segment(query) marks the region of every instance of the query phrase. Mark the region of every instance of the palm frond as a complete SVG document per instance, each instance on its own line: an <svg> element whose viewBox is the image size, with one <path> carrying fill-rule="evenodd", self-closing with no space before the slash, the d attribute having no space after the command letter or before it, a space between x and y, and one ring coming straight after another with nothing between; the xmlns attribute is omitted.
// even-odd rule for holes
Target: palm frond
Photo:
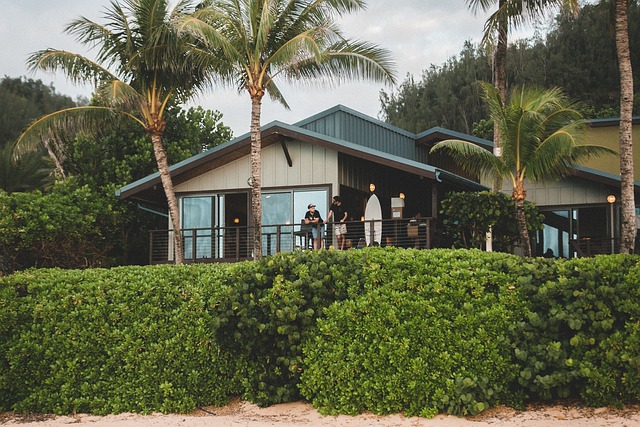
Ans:
<svg viewBox="0 0 640 427"><path fill-rule="evenodd" d="M434 145L429 153L435 153L439 151L443 151L450 156L459 166L472 175L486 177L503 177L507 176L508 172L505 168L503 162L489 151L474 144L467 141L459 140L445 140Z"/></svg>
<svg viewBox="0 0 640 427"><path fill-rule="evenodd" d="M116 78L110 71L99 64L81 55L61 50L51 49L47 49L32 53L29 57L27 61L28 68L33 71L38 70L48 72L62 71L73 83L89 83L95 86L101 81Z"/></svg>
<svg viewBox="0 0 640 427"><path fill-rule="evenodd" d="M82 106L61 110L44 116L36 120L27 127L18 138L14 145L16 150L17 155L43 147L44 141L68 141L74 138L77 132L81 132L91 135L96 135L100 133L100 130L108 127L108 123L113 123L118 119L118 114L112 109L107 107L91 106Z"/></svg>

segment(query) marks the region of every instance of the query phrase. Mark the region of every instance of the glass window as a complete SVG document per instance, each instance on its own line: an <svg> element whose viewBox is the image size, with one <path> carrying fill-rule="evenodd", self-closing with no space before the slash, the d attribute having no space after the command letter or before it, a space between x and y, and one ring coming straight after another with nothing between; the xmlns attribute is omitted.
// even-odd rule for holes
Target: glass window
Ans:
<svg viewBox="0 0 640 427"><path fill-rule="evenodd" d="M182 226L184 238L184 249L185 259L202 258L212 258L212 226L214 222L214 208L213 204L214 198L210 196L204 197L184 197L182 200Z"/></svg>
<svg viewBox="0 0 640 427"><path fill-rule="evenodd" d="M293 208L294 212L294 216L297 220L296 223L299 223L304 217L308 209L307 206L312 203L316 205L316 209L325 221L328 210L327 201L327 190L296 190L294 193L294 204Z"/></svg>
<svg viewBox="0 0 640 427"><path fill-rule="evenodd" d="M276 253L278 249L281 251L291 251L292 229L289 227L280 227L280 240L279 249L277 240L278 230L277 225L292 224L291 215L291 192L282 192L278 193L262 193L262 215L263 235L262 244L263 255L271 255Z"/></svg>

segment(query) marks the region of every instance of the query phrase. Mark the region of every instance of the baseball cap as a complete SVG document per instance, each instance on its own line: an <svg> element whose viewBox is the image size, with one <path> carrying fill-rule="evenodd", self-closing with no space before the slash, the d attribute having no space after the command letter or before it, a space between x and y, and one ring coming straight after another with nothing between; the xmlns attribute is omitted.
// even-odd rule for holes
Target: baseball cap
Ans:
<svg viewBox="0 0 640 427"><path fill-rule="evenodd" d="M316 207L316 205L312 203L308 205L308 209L312 207Z"/></svg>

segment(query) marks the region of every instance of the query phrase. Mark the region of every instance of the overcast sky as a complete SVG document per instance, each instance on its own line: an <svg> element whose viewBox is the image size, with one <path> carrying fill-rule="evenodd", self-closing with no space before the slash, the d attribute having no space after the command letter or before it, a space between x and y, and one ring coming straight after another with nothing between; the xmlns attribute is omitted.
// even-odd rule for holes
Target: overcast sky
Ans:
<svg viewBox="0 0 640 427"><path fill-rule="evenodd" d="M432 64L440 65L448 58L459 53L465 40L480 41L486 14L475 16L465 5L464 0L369 0L367 10L345 17L340 21L343 31L348 37L373 42L390 51L397 65L398 83L402 83L408 73L419 79L422 72ZM75 98L79 95L90 96L92 88L71 85L59 74L29 73L25 64L29 53L49 47L84 54L92 55L71 36L63 33L64 26L80 15L104 23L103 10L110 4L109 0L0 0L0 39L1 53L0 76L18 77L23 76L41 80L46 84L53 83L57 92ZM277 120L291 124L338 104L342 104L373 117L378 117L380 111L379 92L383 87L376 84L359 83L343 84L335 88L308 86L288 86L281 83L280 86L290 107L289 111L265 98L263 103L262 124ZM223 122L232 128L236 137L249 131L250 102L248 94L229 90L216 89L193 101L193 105L200 105L207 109L218 110L223 113ZM395 88L385 87L385 91L390 92Z"/></svg>

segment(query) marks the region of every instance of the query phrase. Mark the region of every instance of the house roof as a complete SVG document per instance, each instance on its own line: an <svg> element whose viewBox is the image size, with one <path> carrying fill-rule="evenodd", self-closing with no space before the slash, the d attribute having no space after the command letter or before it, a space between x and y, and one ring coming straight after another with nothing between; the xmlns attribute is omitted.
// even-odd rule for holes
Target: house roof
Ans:
<svg viewBox="0 0 640 427"><path fill-rule="evenodd" d="M263 147L280 142L286 148L287 140L297 140L328 148L344 154L350 155L441 182L446 182L472 190L487 190L488 187L443 169L418 161L417 147L422 146L428 148L437 142L448 139L460 139L475 143L490 150L494 147L491 141L439 127L435 127L417 134L409 132L341 105L336 106L291 125L276 120L261 127ZM212 169L249 154L250 150L250 134L247 133L171 166L170 171L175 185L184 182ZM121 199L130 198L159 201L157 197L163 197L162 193L154 191L160 180L160 176L157 172L120 188L115 194ZM585 167L577 167L575 175L582 178L607 185L620 187L620 176ZM618 117L609 119L594 119L589 122L591 126L610 126L618 123ZM636 191L640 191L640 181L636 181ZM634 122L640 122L640 117L634 117Z"/></svg>
<svg viewBox="0 0 640 427"><path fill-rule="evenodd" d="M575 168L574 175L591 181L600 183L609 186L616 188L620 188L621 182L621 176L583 166L579 166ZM640 180L634 180L634 190L636 193L640 193Z"/></svg>
<svg viewBox="0 0 640 427"><path fill-rule="evenodd" d="M410 155L401 155L394 153L394 149L386 150L387 146L381 146L377 148L362 143L358 138L358 132L348 131L349 125L354 126L353 117L357 120L356 126L372 129L379 133L377 137L388 142L393 146L404 139L413 141L411 149L415 150L416 135L367 116L343 106L339 105L290 126L277 120L260 127L263 147L276 143L286 144L287 140L293 139L332 149L340 153L351 155L369 161L381 164L419 176L433 179L439 182L446 182L472 190L486 190L488 187L445 170L415 160L415 151L411 151ZM250 134L248 133L171 166L170 171L175 184L187 181L204 172L249 154L250 144ZM115 192L119 198L138 198L146 200L155 200L151 193L160 182L160 176L158 172L122 187ZM454 137L461 135L438 127L439 134ZM406 146L400 153L408 153ZM349 116L347 120L338 114ZM369 133L369 140L374 139Z"/></svg>
<svg viewBox="0 0 640 427"><path fill-rule="evenodd" d="M618 126L621 118L617 117L613 117L611 118L591 119L587 121L588 125L592 127L597 127ZM632 116L632 124L636 124L640 123L640 116Z"/></svg>

